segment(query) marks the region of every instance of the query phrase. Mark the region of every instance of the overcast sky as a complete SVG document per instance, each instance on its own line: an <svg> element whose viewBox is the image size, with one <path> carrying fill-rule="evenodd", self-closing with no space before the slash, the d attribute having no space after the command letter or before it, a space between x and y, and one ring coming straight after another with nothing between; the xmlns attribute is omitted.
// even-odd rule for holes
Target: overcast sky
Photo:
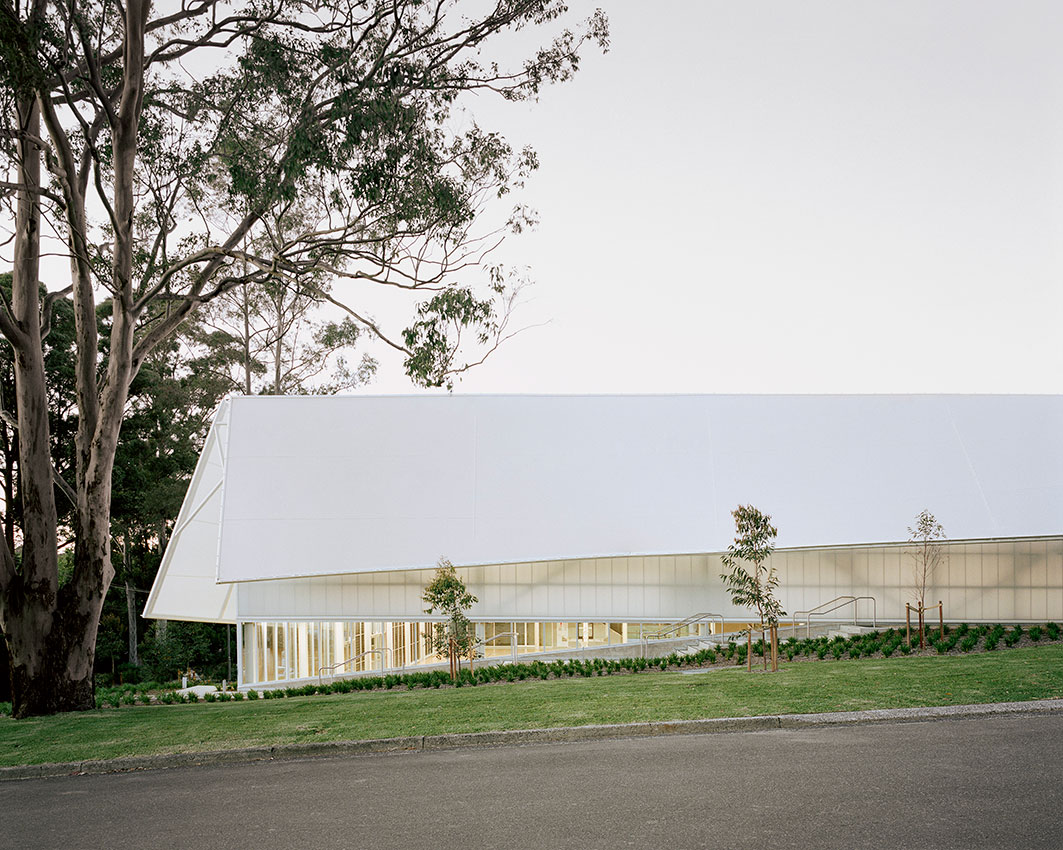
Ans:
<svg viewBox="0 0 1063 850"><path fill-rule="evenodd" d="M473 104L478 122L538 151L542 165L524 196L542 215L539 230L507 241L499 259L529 268L534 281L517 322L530 328L458 384L457 392L1063 392L1063 35L1063 4L1056 2L853 2L625 2L603 4L611 18L612 48L607 55L589 54L575 81L546 91L538 104ZM371 392L410 392L397 361L385 360ZM572 2L576 16L589 16L596 3Z"/></svg>

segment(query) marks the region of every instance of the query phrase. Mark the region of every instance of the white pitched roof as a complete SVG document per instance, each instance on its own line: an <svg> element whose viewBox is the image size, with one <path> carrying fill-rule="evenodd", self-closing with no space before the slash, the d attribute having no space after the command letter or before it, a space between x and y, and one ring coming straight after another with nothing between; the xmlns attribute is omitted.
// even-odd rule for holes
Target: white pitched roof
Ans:
<svg viewBox="0 0 1063 850"><path fill-rule="evenodd" d="M224 450L227 434L230 401L223 402L216 414L164 555L144 611L144 617L166 619L217 622L236 622L236 601L232 584L217 584L217 557L222 495L226 468Z"/></svg>
<svg viewBox="0 0 1063 850"><path fill-rule="evenodd" d="M722 551L734 536L730 510L740 503L753 503L776 519L779 547L833 545L904 540L918 510L929 507L953 539L1059 534L1063 524L1063 396L438 396L236 397L216 420L148 604L147 616L175 616L169 609L211 609L233 618L227 584L178 593L174 582L223 582L428 567L442 554L461 565L602 556Z"/></svg>

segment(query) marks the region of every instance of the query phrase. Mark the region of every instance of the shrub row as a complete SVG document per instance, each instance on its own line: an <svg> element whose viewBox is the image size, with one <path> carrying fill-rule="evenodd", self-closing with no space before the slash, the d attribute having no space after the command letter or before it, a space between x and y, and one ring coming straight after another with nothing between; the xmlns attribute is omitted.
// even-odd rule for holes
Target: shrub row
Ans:
<svg viewBox="0 0 1063 850"><path fill-rule="evenodd" d="M791 661L796 657L805 656L822 660L831 657L837 660L847 657L855 659L880 653L887 658L896 653L907 655L913 650L907 644L904 629L889 628L885 630L847 638L841 636L800 639L791 636L780 648L780 653ZM1056 623L1047 623L1043 626L1034 626L1025 632L1020 624L1008 630L1001 624L972 627L965 623L956 626L944 626L943 631L936 628L926 630L931 647L940 654L946 654L958 646L961 652L971 652L985 638L984 648L990 651L994 650L1001 639L1011 648L1026 634L1036 642L1047 636L1052 641L1060 639L1061 627ZM754 647L754 654L761 653L758 642ZM745 648L740 645L740 653L744 660Z"/></svg>
<svg viewBox="0 0 1063 850"><path fill-rule="evenodd" d="M452 684L457 687L539 679L603 676L624 672L636 673L653 668L663 670L673 666L697 666L714 663L718 655L712 648L687 656L672 655L658 658L594 659L545 662L537 661L462 669L453 683L447 671L430 671L344 679L325 684L313 684L262 692L261 697L267 699L334 693L348 693L358 690L376 690L403 687L410 689L439 687Z"/></svg>
<svg viewBox="0 0 1063 850"><path fill-rule="evenodd" d="M504 682L599 676L685 666L698 667L723 661L739 665L746 664L747 643L731 641L719 650L708 648L686 656L676 654L650 659L637 658L537 661L462 669L457 680L452 683L448 672L439 670L344 679L333 682L267 690L206 694L204 702L217 702L282 698L323 694L342 694L366 690L437 688L447 685L462 687ZM880 652L887 659L896 652L906 656L911 652L902 629L891 628L846 639L842 636L801 639L790 637L780 647L780 654L790 661L802 656L824 660L829 656L835 660L873 656ZM929 630L928 636L939 636L931 645L940 654L948 653L958 645L962 652L971 652L983 637L985 650L993 651L1001 639L1011 647L1026 633L1035 642L1044 637L1058 641L1062 627L1055 623L1031 627L1027 633L1018 624L1009 630L1001 625L971 627L965 623L955 627L945 626L943 638L937 629ZM97 690L97 707L146 704L152 701L148 691L158 687L155 682ZM158 695L155 701L166 705L199 702L194 695L177 693L174 682L162 687L172 688ZM753 655L763 656L769 650L765 641L759 640L752 644Z"/></svg>

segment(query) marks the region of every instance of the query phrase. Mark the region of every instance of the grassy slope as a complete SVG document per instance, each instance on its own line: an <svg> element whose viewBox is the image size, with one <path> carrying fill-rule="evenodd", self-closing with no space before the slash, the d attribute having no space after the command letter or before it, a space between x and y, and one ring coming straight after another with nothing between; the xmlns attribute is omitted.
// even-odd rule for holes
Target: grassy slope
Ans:
<svg viewBox="0 0 1063 850"><path fill-rule="evenodd" d="M743 668L720 669L693 675L671 672L541 681L452 689L361 693L234 703L122 708L19 721L0 717L0 766L312 741L348 740L440 733L640 721L1012 701L1063 696L1063 644L974 655L782 664L779 675L746 674Z"/></svg>

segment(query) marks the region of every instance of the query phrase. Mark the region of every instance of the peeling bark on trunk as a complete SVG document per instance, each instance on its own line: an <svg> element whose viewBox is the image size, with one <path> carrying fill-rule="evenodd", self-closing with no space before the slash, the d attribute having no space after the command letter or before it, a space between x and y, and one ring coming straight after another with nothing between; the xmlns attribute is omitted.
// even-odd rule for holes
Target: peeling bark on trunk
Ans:
<svg viewBox="0 0 1063 850"><path fill-rule="evenodd" d="M75 156L51 98L26 96L15 104L19 126L19 181L10 314L0 310L0 328L14 351L22 528L22 559L17 569L10 548L4 544L0 566L0 624L7 638L14 714L19 717L95 708L93 672L96 635L103 601L114 574L110 553L111 475L129 384L138 367L133 355L132 257L134 208L133 183L138 122L143 92L143 39L147 0L129 0L126 6L122 99L111 123L114 176L115 234L112 283L115 298L106 373L98 384L96 308L88 260L85 203ZM39 287L41 158L40 144L42 117L56 156L51 170L65 195L78 355L76 370L78 413L74 567L70 582L58 587L58 528L52 471L47 382L44 368ZM36 0L31 18L39 24L44 12L44 0Z"/></svg>
<svg viewBox="0 0 1063 850"><path fill-rule="evenodd" d="M94 707L93 666L94 643L103 594L84 593L93 582L79 570L66 588L58 588L57 515L53 485L47 386L40 325L39 254L40 213L37 190L41 187L41 153L34 139L40 136L40 114L36 100L27 97L16 105L19 122L27 134L20 142L19 192L16 225L11 311L2 328L14 351L20 485L23 512L21 565L17 570L5 540L3 570L0 574L0 619L7 641L14 716L21 717Z"/></svg>
<svg viewBox="0 0 1063 850"><path fill-rule="evenodd" d="M14 636L9 635L13 713L16 718L44 715L67 711L88 710L95 707L94 667L94 650L97 625L102 604L101 600L77 607L78 611L64 610L48 619L52 627L48 632L16 627ZM24 610L28 623L40 622L41 605L29 603Z"/></svg>
<svg viewBox="0 0 1063 850"><path fill-rule="evenodd" d="M0 630L0 702L11 702L11 682L8 657L9 658L5 634Z"/></svg>

